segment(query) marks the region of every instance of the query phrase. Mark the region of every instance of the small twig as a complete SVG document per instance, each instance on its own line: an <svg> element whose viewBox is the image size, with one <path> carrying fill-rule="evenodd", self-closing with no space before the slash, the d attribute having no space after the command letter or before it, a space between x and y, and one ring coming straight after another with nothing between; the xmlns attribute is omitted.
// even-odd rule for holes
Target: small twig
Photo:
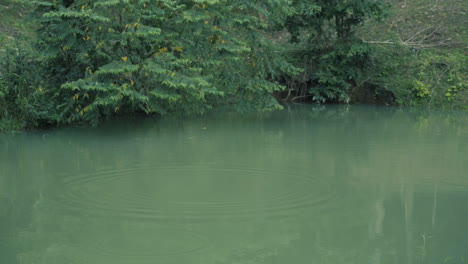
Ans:
<svg viewBox="0 0 468 264"><path fill-rule="evenodd" d="M297 96L292 98L291 101L294 101L298 99L304 99L308 97L310 97L313 95L300 95L302 96Z"/></svg>
<svg viewBox="0 0 468 264"><path fill-rule="evenodd" d="M401 45L409 47L418 48L428 48L442 46L447 46L451 44L442 41L437 42L439 43L429 44L425 44L417 42L407 42L397 41L399 42L391 41L368 41L364 40L365 43L374 44L382 44L397 45Z"/></svg>
<svg viewBox="0 0 468 264"><path fill-rule="evenodd" d="M364 40L365 43L372 44L392 44L396 45L397 44L401 44L401 42L395 42L387 40L385 41L368 41Z"/></svg>
<svg viewBox="0 0 468 264"><path fill-rule="evenodd" d="M431 28L431 26L428 27L423 29L417 32L412 36L405 41L403 42L408 42L420 34Z"/></svg>
<svg viewBox="0 0 468 264"><path fill-rule="evenodd" d="M429 34L427 35L418 42L419 43L421 43L425 40L431 36L442 27L442 25L438 27Z"/></svg>

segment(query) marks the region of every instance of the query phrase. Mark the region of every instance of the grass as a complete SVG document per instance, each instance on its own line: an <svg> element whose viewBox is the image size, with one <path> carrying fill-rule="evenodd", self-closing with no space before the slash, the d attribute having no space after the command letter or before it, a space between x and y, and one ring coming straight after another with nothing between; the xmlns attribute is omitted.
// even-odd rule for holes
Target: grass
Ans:
<svg viewBox="0 0 468 264"><path fill-rule="evenodd" d="M409 47L417 49L432 49L436 48L447 49L459 49L468 51L468 21L466 18L468 15L468 2L465 0L392 0L391 14L387 20L383 23L371 23L364 27L361 33L367 40L378 42L386 43L401 43Z"/></svg>
<svg viewBox="0 0 468 264"><path fill-rule="evenodd" d="M15 0L0 0L0 60L4 61L7 50L16 49L20 46L25 48L28 47L34 37L34 30L32 24L26 20L27 14L32 8L28 5ZM25 126L24 121L19 120L6 114L2 113L0 115L0 132L13 131L21 131ZM0 87L0 104L4 104L2 96L2 87ZM6 111L2 105L0 105L0 111ZM1 82L1 74L0 77L0 85L6 85Z"/></svg>
<svg viewBox="0 0 468 264"><path fill-rule="evenodd" d="M31 24L25 19L28 13L32 9L28 5L12 0L0 0L0 44L0 51L5 52L5 47L18 45L18 42L22 42L26 39L31 39L34 37L33 28Z"/></svg>

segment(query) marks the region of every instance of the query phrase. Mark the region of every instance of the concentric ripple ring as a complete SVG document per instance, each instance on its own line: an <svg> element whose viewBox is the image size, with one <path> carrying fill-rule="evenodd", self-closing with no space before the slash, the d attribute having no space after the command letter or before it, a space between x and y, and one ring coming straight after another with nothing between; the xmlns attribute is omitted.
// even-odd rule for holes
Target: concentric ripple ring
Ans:
<svg viewBox="0 0 468 264"><path fill-rule="evenodd" d="M218 168L210 166L136 166L131 168L119 169L105 169L86 174L72 175L63 178L62 183L64 187L62 192L57 194L56 200L66 209L80 212L85 211L89 214L152 219L158 218L179 219L248 218L260 212L265 214L274 215L288 214L291 210L319 207L337 198L337 194L325 178L303 173L246 168Z"/></svg>

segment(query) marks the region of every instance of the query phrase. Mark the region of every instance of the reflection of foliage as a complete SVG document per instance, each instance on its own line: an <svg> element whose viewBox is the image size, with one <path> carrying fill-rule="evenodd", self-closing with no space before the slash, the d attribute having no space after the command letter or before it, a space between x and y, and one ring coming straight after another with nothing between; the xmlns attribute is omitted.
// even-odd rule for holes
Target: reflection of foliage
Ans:
<svg viewBox="0 0 468 264"><path fill-rule="evenodd" d="M78 231L80 222L71 218L63 218L64 223L58 223L55 218L53 222L50 217L55 215L52 204L40 197L32 207L30 228L20 231L17 236L16 239L20 251L18 255L18 264L25 264L36 263L41 264L80 263L71 261L67 256L76 254L77 249L70 246L72 239L71 233Z"/></svg>
<svg viewBox="0 0 468 264"><path fill-rule="evenodd" d="M443 260L442 264L467 264L468 262L467 258L463 256L459 257L455 257L449 256L451 257L447 257Z"/></svg>

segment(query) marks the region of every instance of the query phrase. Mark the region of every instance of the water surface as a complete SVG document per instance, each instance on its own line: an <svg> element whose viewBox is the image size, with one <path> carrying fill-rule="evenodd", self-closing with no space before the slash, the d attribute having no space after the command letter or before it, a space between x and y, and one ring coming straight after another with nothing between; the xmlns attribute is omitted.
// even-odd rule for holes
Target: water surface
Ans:
<svg viewBox="0 0 468 264"><path fill-rule="evenodd" d="M198 264L251 263L255 264L366 263L374 264L463 263L462 258L468 258L468 114L464 112L449 112L362 106L305 106L287 106L284 111L262 114L242 114L219 112L196 118L133 119L109 122L97 128L71 128L0 135L0 263L11 264L147 264Z"/></svg>

